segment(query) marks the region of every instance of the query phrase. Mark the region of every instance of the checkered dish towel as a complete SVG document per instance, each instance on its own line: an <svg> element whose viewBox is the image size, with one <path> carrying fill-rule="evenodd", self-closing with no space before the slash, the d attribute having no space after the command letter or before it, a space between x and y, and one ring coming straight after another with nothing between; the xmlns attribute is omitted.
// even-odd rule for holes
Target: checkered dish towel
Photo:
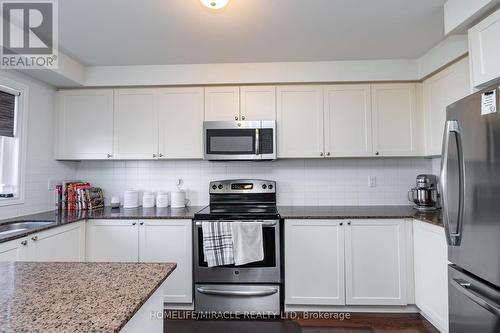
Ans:
<svg viewBox="0 0 500 333"><path fill-rule="evenodd" d="M202 222L203 248L205 260L209 267L229 265L234 264L233 245L233 240L231 222Z"/></svg>

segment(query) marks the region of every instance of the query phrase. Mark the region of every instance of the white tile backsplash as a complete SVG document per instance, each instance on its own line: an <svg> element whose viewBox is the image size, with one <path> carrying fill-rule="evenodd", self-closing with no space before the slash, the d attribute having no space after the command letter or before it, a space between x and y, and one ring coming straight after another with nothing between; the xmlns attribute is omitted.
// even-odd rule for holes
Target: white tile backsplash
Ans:
<svg viewBox="0 0 500 333"><path fill-rule="evenodd" d="M103 188L108 204L111 195L119 195L122 201L124 190L131 188L143 191L175 190L177 178L183 179L183 187L187 192L192 205L207 205L209 200L208 192L209 182L213 180L249 178L267 179L277 181L278 197L278 205L407 205L407 190L414 186L416 174L431 173L433 169L432 159L416 158L386 158L384 159L346 159L314 160L310 159L282 160L271 162L219 162L197 161L84 161L78 164L76 178L89 181L94 185ZM376 176L376 187L369 187L369 176Z"/></svg>

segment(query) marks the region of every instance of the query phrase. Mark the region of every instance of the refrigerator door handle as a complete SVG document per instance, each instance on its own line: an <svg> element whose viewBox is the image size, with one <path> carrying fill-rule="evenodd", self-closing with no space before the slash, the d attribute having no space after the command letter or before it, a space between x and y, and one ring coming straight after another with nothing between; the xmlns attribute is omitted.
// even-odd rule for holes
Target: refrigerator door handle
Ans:
<svg viewBox="0 0 500 333"><path fill-rule="evenodd" d="M448 120L445 125L443 140L442 153L441 171L439 184L441 193L443 216L443 222L448 245L453 246L459 246L460 244L464 212L465 178L465 165L463 153L462 138L459 123L455 120ZM456 134L459 169L459 195L458 216L456 225L456 229L452 232L450 225L448 207L447 177L448 161L448 149L451 132Z"/></svg>
<svg viewBox="0 0 500 333"><path fill-rule="evenodd" d="M500 315L500 305L496 304L493 302L488 300L486 296L480 294L474 290L472 284L462 279L452 279L450 282L457 290L480 306L499 317Z"/></svg>

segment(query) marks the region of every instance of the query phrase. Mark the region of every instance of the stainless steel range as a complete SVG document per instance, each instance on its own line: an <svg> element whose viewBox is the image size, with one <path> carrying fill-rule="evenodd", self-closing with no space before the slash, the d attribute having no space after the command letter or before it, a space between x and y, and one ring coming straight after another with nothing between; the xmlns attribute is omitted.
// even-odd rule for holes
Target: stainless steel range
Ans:
<svg viewBox="0 0 500 333"><path fill-rule="evenodd" d="M254 312L279 314L282 307L282 278L281 223L276 204L276 185L275 181L259 180L225 180L210 182L210 205L196 214L193 232L194 256L194 276L195 286L194 293L195 311L240 312ZM214 267L209 267L205 261L203 250L203 237L201 225L203 221L238 221L262 223L263 233L264 260L240 266L229 265Z"/></svg>

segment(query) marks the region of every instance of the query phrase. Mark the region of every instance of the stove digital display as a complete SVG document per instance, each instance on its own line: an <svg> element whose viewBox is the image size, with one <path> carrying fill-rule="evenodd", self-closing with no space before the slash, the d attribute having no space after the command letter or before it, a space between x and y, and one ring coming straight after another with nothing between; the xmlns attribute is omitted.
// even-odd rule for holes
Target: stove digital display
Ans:
<svg viewBox="0 0 500 333"><path fill-rule="evenodd" d="M235 183L231 184L231 189L234 190L249 190L253 189L253 184L249 183Z"/></svg>

